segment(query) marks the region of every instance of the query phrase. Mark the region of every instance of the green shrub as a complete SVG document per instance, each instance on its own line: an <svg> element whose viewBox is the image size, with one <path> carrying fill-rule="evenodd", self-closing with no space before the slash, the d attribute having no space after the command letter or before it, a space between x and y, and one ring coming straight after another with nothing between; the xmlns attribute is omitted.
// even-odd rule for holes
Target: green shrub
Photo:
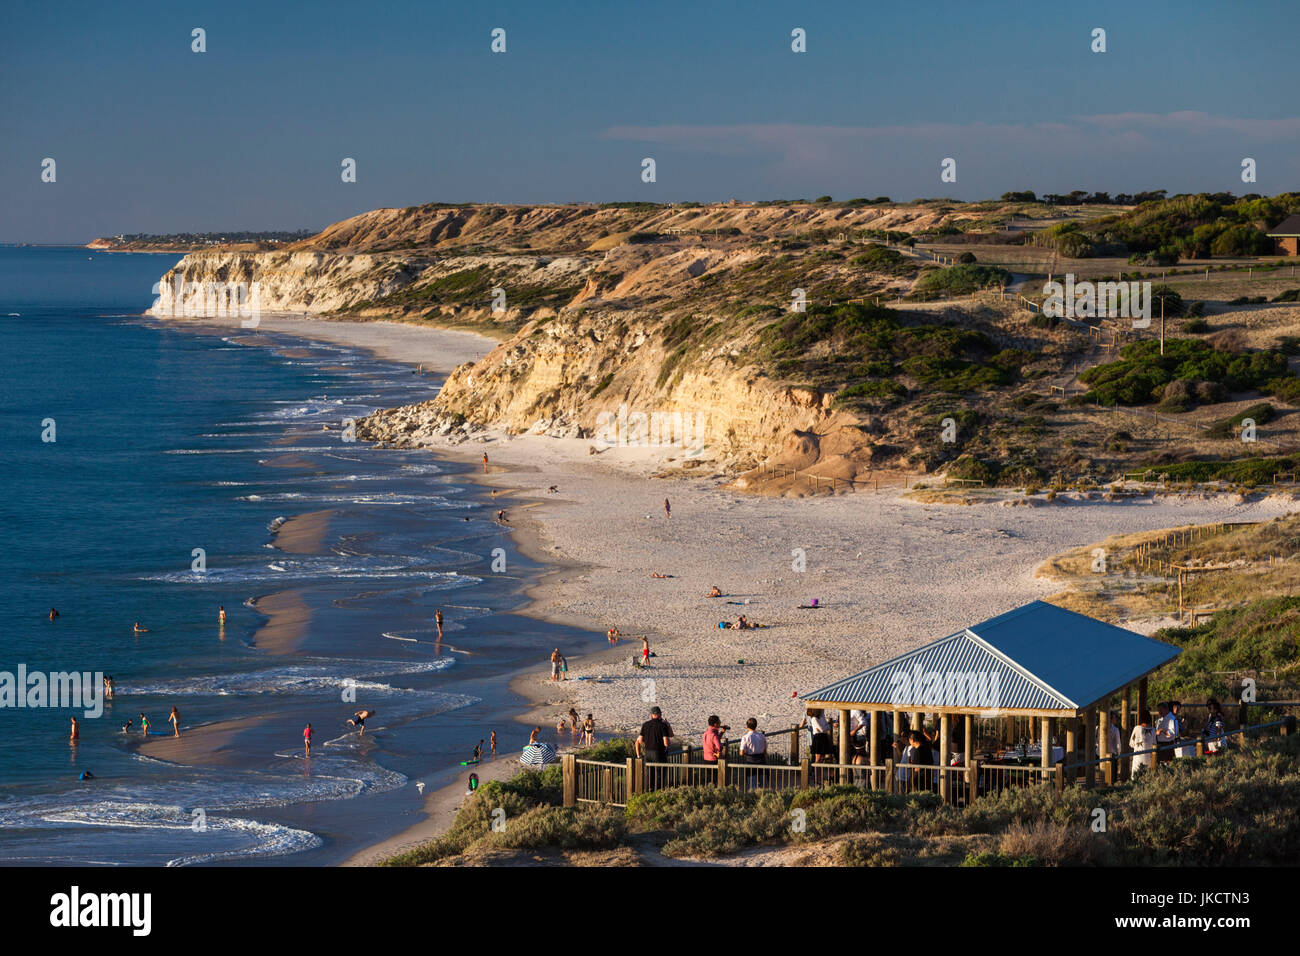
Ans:
<svg viewBox="0 0 1300 956"><path fill-rule="evenodd" d="M998 267L974 264L960 264L949 268L932 270L924 273L917 281L914 291L922 293L961 295L992 287L1004 287L1010 283L1012 274Z"/></svg>

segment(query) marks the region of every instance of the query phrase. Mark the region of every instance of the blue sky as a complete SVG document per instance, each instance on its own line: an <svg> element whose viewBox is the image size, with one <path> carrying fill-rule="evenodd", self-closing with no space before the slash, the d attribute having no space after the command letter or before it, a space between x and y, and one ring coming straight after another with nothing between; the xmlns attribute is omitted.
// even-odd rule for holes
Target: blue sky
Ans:
<svg viewBox="0 0 1300 956"><path fill-rule="evenodd" d="M987 198L1011 189L1277 192L1300 189L1300 108L1294 95L1300 4L1293 2L994 3L762 2L337 3L7 3L0 13L0 241L86 241L101 233L316 228L371 208L442 201L698 200L877 196ZM1258 183L1239 180L1243 157L1258 161ZM357 183L340 182L342 158L357 159ZM957 183L940 182L940 161L957 159ZM193 27L207 30L207 53L190 52ZM492 28L506 29L507 53L490 52ZM657 183L641 182L641 159L656 158ZM44 157L57 162L57 183L39 180ZM807 31L807 53L790 51L795 26ZM1095 27L1106 29L1107 53L1089 50Z"/></svg>

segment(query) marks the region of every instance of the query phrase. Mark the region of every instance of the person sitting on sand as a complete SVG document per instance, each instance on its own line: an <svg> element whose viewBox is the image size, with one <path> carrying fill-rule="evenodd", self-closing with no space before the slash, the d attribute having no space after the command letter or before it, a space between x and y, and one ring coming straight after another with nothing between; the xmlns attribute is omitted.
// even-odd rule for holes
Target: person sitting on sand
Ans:
<svg viewBox="0 0 1300 956"><path fill-rule="evenodd" d="M655 571L657 572L651 572L650 577L656 579L667 579L675 577L669 574L665 574Z"/></svg>
<svg viewBox="0 0 1300 956"><path fill-rule="evenodd" d="M607 637L611 646L616 646L621 635L617 627L611 627L607 632Z"/></svg>
<svg viewBox="0 0 1300 956"><path fill-rule="evenodd" d="M724 595L716 585L713 585L707 597L714 598L723 597Z"/></svg>
<svg viewBox="0 0 1300 956"><path fill-rule="evenodd" d="M553 485L548 488L548 493L558 493L558 486Z"/></svg>

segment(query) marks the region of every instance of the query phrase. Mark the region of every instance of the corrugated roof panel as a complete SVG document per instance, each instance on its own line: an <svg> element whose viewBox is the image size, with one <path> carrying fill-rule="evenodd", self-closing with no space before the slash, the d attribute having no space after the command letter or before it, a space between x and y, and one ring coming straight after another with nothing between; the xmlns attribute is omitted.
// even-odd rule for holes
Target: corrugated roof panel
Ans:
<svg viewBox="0 0 1300 956"><path fill-rule="evenodd" d="M879 704L907 709L970 707L993 709L1075 710L1090 704L1176 656L1180 649L1114 626L1037 601L890 660L802 697L806 699L836 703Z"/></svg>

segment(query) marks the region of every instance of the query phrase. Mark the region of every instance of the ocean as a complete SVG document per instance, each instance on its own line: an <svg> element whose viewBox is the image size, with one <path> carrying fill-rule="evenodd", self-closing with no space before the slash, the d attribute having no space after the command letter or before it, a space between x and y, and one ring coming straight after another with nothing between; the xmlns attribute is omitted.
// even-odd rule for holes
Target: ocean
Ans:
<svg viewBox="0 0 1300 956"><path fill-rule="evenodd" d="M550 646L594 647L598 637L522 617L523 592L542 570L517 554L486 493L465 480L468 466L411 450L382 450L344 439L342 422L380 408L432 398L441 380L357 350L239 329L162 322L143 317L154 283L179 257L59 248L0 247L0 313L7 355L0 390L0 579L8 583L0 611L0 674L78 672L111 674L117 693L97 717L70 708L0 706L0 864L332 864L418 820L420 781L433 787L468 774L459 764L494 729L505 753L523 746L528 731L511 718L527 707L507 686L528 665L544 673ZM214 743L198 762L160 756L172 706L182 715L182 733L209 733ZM306 527L298 515L312 515L320 531L295 551L275 547L279 528ZM363 738L345 720L361 707L375 710ZM302 730L309 720L315 731L311 760L302 755ZM432 616L439 607L446 616L445 643L436 642ZM256 601L281 609L271 630ZM492 552L504 548L507 570L493 571ZM80 719L80 740L69 743L71 716ZM153 724L150 738L140 734L141 713Z"/></svg>

